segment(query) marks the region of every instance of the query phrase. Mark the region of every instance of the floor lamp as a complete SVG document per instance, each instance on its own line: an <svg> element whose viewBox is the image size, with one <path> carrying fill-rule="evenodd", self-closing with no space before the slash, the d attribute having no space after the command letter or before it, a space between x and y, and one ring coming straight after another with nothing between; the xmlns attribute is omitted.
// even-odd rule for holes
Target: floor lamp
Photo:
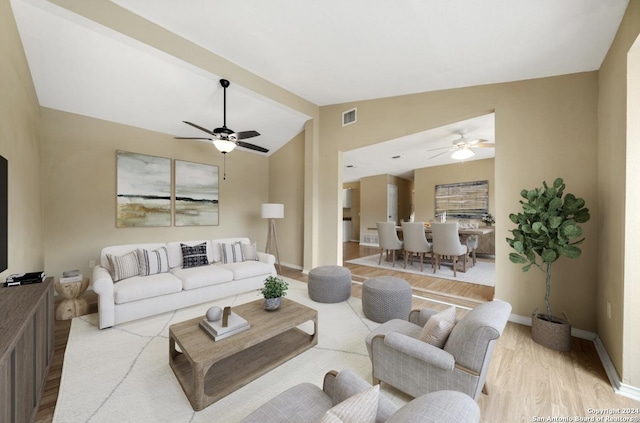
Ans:
<svg viewBox="0 0 640 423"><path fill-rule="evenodd" d="M284 204L266 203L261 206L261 217L264 218L269 219L269 228L265 252L272 255L275 250L275 254L279 269L279 273L282 274L281 266L279 257L277 236L275 219L280 219L284 218Z"/></svg>

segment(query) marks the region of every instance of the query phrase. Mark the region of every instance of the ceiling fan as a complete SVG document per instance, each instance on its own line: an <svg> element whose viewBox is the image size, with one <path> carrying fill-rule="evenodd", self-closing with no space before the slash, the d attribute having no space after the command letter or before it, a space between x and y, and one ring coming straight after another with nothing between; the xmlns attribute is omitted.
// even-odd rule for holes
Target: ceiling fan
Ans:
<svg viewBox="0 0 640 423"><path fill-rule="evenodd" d="M264 153L267 153L269 150L260 146L243 141L245 139L255 137L261 134L254 130L238 132L232 130L226 126L226 90L231 83L225 79L220 79L220 84L223 88L223 126L210 130L189 121L183 121L183 122L204 132L212 136L212 138L190 137L174 137L177 139L186 139L206 141L212 141L215 147L221 152L225 154L231 151L237 146Z"/></svg>
<svg viewBox="0 0 640 423"><path fill-rule="evenodd" d="M443 147L427 150L428 151L434 151L446 149L448 151L445 151L428 158L432 159L447 153L448 152L452 152L451 158L458 160L464 160L474 156L475 152L471 149L476 148L495 148L495 144L491 143L484 139L474 139L470 140L465 137L463 131L458 132L459 138L452 140L452 147Z"/></svg>

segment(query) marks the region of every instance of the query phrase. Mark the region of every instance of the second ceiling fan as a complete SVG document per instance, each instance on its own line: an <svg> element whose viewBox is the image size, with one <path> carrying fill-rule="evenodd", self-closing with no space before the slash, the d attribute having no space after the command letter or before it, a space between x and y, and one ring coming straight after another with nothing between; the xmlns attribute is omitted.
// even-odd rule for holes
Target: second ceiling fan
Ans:
<svg viewBox="0 0 640 423"><path fill-rule="evenodd" d="M226 89L231 83L225 79L220 79L220 84L223 88L223 126L210 130L189 121L182 121L185 123L211 135L211 138L207 137L174 137L177 139L187 139L205 141L212 141L215 147L221 152L225 154L231 151L237 146L264 153L267 153L269 150L260 146L243 141L242 140L258 136L261 134L254 130L236 132L226 127Z"/></svg>
<svg viewBox="0 0 640 423"><path fill-rule="evenodd" d="M452 152L451 158L458 160L464 160L476 155L471 148L495 148L495 144L491 143L484 139L475 139L469 140L464 136L464 132L458 132L459 138L452 141L452 147L443 147L432 149L426 151L434 151L446 149L447 151L442 152L428 158L432 159L447 153L448 152Z"/></svg>

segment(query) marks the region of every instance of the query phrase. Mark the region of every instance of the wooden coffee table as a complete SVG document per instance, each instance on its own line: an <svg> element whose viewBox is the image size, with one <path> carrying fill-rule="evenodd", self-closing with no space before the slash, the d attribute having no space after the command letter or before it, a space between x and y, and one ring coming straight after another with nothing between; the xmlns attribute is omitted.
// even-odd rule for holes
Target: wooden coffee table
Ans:
<svg viewBox="0 0 640 423"><path fill-rule="evenodd" d="M317 311L288 299L283 298L281 309L274 311L264 311L262 299L231 308L233 312L248 320L251 326L249 329L219 341L215 341L198 325L204 316L169 326L169 363L194 410L201 410L306 350L317 344L318 338ZM296 327L308 321L312 321L314 325L312 336ZM176 351L176 343L180 350Z"/></svg>

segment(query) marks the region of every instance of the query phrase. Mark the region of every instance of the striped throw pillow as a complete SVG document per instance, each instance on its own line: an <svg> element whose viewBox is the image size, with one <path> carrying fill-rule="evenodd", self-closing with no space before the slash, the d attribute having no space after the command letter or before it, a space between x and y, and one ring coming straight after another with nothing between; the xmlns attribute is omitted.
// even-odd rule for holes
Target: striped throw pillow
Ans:
<svg viewBox="0 0 640 423"><path fill-rule="evenodd" d="M242 246L240 242L236 242L232 244L221 243L222 260L224 264L231 263L240 262L244 261Z"/></svg>
<svg viewBox="0 0 640 423"><path fill-rule="evenodd" d="M380 385L375 385L341 402L326 412L319 423L373 423L376 421L379 397L379 391Z"/></svg>
<svg viewBox="0 0 640 423"><path fill-rule="evenodd" d="M431 316L427 321L418 337L421 340L442 349L445 343L456 323L455 318L455 313L456 309L452 306L445 310Z"/></svg>
<svg viewBox="0 0 640 423"><path fill-rule="evenodd" d="M181 243L181 247L183 256L183 267L188 268L202 266L209 264L206 248L206 243L202 243L194 246L189 246Z"/></svg>
<svg viewBox="0 0 640 423"><path fill-rule="evenodd" d="M139 272L139 266L138 257L135 250L121 256L118 256L107 254L107 259L110 266L110 271L113 281L115 282L135 276L138 276Z"/></svg>
<svg viewBox="0 0 640 423"><path fill-rule="evenodd" d="M161 273L169 272L168 253L166 247L162 247L155 250L139 249L137 251L139 266L139 276L146 276Z"/></svg>

